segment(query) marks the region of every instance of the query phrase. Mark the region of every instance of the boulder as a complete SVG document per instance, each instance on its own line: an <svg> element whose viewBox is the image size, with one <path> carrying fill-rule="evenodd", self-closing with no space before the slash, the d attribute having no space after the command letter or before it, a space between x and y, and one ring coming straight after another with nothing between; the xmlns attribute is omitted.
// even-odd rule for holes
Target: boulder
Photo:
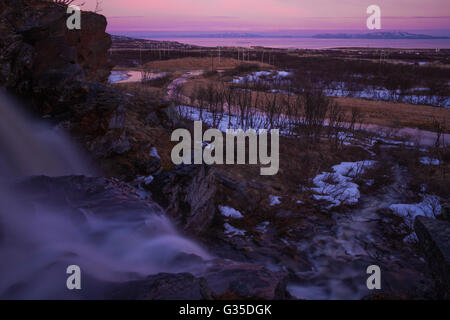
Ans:
<svg viewBox="0 0 450 320"><path fill-rule="evenodd" d="M238 263L228 260L214 260L209 263L209 267L199 278L189 273L179 273L175 274L163 273L149 276L145 279L111 285L107 290L106 297L113 299L152 300L199 300L222 299L248 299L271 300L280 300L291 299L286 289L288 280L287 272L273 272L260 265Z"/></svg>
<svg viewBox="0 0 450 320"><path fill-rule="evenodd" d="M238 263L232 263L223 260L218 261L206 271L203 276L206 280L209 287L213 290L215 297L229 299L249 299L280 300L289 299L290 296L286 289L288 281L288 274L285 272L277 272L271 271L261 265Z"/></svg>
<svg viewBox="0 0 450 320"><path fill-rule="evenodd" d="M415 219L415 231L419 239L419 243L425 255L435 281L436 293L439 298L450 299L450 222L442 221L420 216Z"/></svg>
<svg viewBox="0 0 450 320"><path fill-rule="evenodd" d="M442 205L442 209L441 214L443 219L447 221L450 221L450 203L444 203L446 204Z"/></svg>
<svg viewBox="0 0 450 320"><path fill-rule="evenodd" d="M65 99L72 99L71 90L77 90L81 83L85 81L96 82L105 82L108 78L112 65L108 59L108 50L111 45L110 35L105 32L107 23L105 17L92 12L82 12L81 18L82 24L81 30L69 30L66 26L67 15L65 7L49 1L35 0L0 0L0 83L9 89L23 95L30 94L44 96L48 101L53 92L59 92L54 102L61 103ZM64 96L59 93L65 92L70 93Z"/></svg>
<svg viewBox="0 0 450 320"><path fill-rule="evenodd" d="M177 224L184 230L190 233L198 235L205 233L211 225L215 216L215 201L214 201L216 190L215 176L213 168L205 165L179 165L169 171L165 171L155 176L154 180L149 187L152 194L152 198L161 205Z"/></svg>
<svg viewBox="0 0 450 320"><path fill-rule="evenodd" d="M125 283L116 285L109 289L110 293L107 293L107 298L115 299L138 300L212 300L212 292L204 278L198 278L189 273L170 274L166 273L149 276L143 280L132 281Z"/></svg>
<svg viewBox="0 0 450 320"><path fill-rule="evenodd" d="M43 206L58 206L62 208L71 215L75 214L78 218L86 216L80 208L87 208L92 215L100 217L107 215L111 220L116 217L121 220L125 212L135 219L148 217L151 213L159 215L165 215L160 206L151 201L145 201L141 200L135 189L130 185L115 179L79 176L54 177L40 176L36 176L22 180L16 185L17 191L24 195L24 199L30 200Z"/></svg>

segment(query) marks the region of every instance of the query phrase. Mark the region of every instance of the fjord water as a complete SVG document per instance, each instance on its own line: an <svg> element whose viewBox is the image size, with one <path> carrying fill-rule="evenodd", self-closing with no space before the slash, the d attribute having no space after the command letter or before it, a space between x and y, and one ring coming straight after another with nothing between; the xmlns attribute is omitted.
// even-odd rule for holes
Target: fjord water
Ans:
<svg viewBox="0 0 450 320"><path fill-rule="evenodd" d="M165 216L161 208L155 204L140 203L138 198L127 201L116 197L110 186L103 186L107 179L86 177L94 173L76 147L60 132L40 124L21 113L17 105L1 94L0 99L0 299L58 299L103 298L107 286L131 280L137 280L159 272L179 272L181 267L173 262L181 256L192 254L205 258L209 257L199 246L179 235ZM66 286L67 275L66 270L69 265L78 265L81 269L81 290L68 290ZM183 271L195 272L195 266L183 265Z"/></svg>
<svg viewBox="0 0 450 320"><path fill-rule="evenodd" d="M271 48L285 48L308 49L320 49L350 47L371 48L389 48L412 49L450 49L450 39L326 39L304 38L201 38L203 37L191 38L186 37L180 38L157 38L145 37L152 40L174 41L187 44L210 47L222 46L237 47L260 46Z"/></svg>

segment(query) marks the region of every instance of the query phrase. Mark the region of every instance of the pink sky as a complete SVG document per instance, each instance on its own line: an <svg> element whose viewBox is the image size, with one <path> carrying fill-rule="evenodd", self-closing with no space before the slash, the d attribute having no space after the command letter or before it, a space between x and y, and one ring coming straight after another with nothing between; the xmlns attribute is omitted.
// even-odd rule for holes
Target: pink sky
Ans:
<svg viewBox="0 0 450 320"><path fill-rule="evenodd" d="M109 22L108 31L263 31L291 29L292 30L364 30L366 25L366 8L372 4L380 5L382 12L382 29L409 30L450 29L450 0L378 0L374 1L356 0L103 0L101 13L107 17ZM96 0L84 0L86 9L92 9Z"/></svg>

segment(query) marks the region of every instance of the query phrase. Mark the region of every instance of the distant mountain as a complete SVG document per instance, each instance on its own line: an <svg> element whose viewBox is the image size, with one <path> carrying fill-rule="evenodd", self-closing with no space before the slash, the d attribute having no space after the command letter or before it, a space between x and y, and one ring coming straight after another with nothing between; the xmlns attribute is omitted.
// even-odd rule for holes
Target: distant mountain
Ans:
<svg viewBox="0 0 450 320"><path fill-rule="evenodd" d="M180 37L201 38L256 38L265 37L262 35L253 33L237 32L229 32L224 33L220 33L202 34L189 34L180 36Z"/></svg>
<svg viewBox="0 0 450 320"><path fill-rule="evenodd" d="M360 34L349 34L343 33L333 34L327 33L314 35L313 38L326 39L449 39L449 37L437 37L428 35L420 34L413 34L413 33L394 31L396 32L375 32Z"/></svg>

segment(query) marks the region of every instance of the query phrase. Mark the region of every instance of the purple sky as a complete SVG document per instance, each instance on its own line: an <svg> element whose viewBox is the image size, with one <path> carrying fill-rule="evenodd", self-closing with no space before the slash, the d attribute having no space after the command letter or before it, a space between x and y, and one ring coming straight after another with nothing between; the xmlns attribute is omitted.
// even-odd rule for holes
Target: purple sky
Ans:
<svg viewBox="0 0 450 320"><path fill-rule="evenodd" d="M103 0L101 13L107 16L109 23L108 32L119 31L205 31L209 32L220 31L240 31L244 32L290 30L331 31L331 30L362 31L366 30L366 8L370 5L375 4L381 6L382 16L382 30L414 30L431 31L428 33L447 33L450 29L450 0L378 0L374 1L356 0ZM93 9L96 0L84 0L86 9Z"/></svg>

